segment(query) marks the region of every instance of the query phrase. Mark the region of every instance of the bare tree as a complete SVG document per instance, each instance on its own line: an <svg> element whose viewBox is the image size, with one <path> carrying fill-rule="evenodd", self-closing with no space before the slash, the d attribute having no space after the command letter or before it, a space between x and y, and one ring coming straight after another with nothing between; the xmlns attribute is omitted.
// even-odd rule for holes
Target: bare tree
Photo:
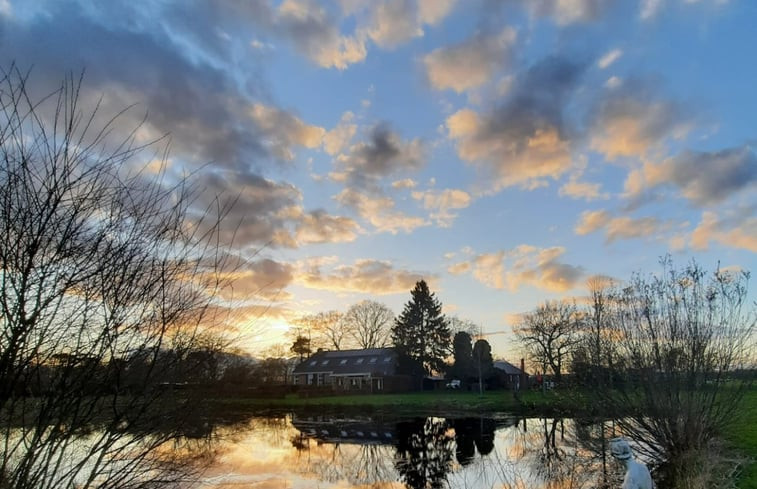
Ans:
<svg viewBox="0 0 757 489"><path fill-rule="evenodd" d="M549 368L553 373L557 382L561 381L563 371L572 350L579 340L579 324L575 304L555 301L550 301L538 306L536 310L523 316L520 323L514 328L514 333L527 350L532 360L538 364L542 365L545 370Z"/></svg>
<svg viewBox="0 0 757 489"><path fill-rule="evenodd" d="M216 317L225 310L215 296L222 284L219 274L228 255L221 252L217 229L226 208L197 209L196 192L187 178L172 181L164 168L153 174L138 156L145 146L135 146L135 134L114 143L117 117L98 128L98 107L86 113L80 106L81 80L68 79L48 97L36 98L27 90L27 77L14 68L0 75L0 321L0 427L5 438L0 453L0 487L29 488L114 488L154 486L156 480L170 481L183 476L158 448L177 435L171 428L153 429L155 421L169 419L178 427L188 404L160 386L172 383L189 368L190 354Z"/></svg>
<svg viewBox="0 0 757 489"><path fill-rule="evenodd" d="M342 314L338 311L333 310L304 316L296 320L296 324L300 327L298 336L308 337L311 349L316 349L321 348L339 350L344 349L350 339L342 319Z"/></svg>
<svg viewBox="0 0 757 489"><path fill-rule="evenodd" d="M751 383L750 376L737 376L738 369L753 368L755 356L754 328L756 315L754 305L750 305L747 298L748 273L716 271L710 275L695 263L680 270L673 268L670 258L663 258L663 274L649 277L635 276L612 304L610 316L620 336L616 346L619 362L614 366L616 376L622 379L614 388L600 390L611 412L618 416L622 429L658 457L670 462L672 480L669 487L699 487L690 479L699 477L701 470L715 465L708 445L736 415L743 392ZM701 487L710 487L706 480Z"/></svg>
<svg viewBox="0 0 757 489"><path fill-rule="evenodd" d="M388 346L391 342L391 330L394 320L394 313L385 305L375 301L365 300L350 307L345 314L343 319L347 330L356 344L360 348L380 348Z"/></svg>
<svg viewBox="0 0 757 489"><path fill-rule="evenodd" d="M584 329L583 351L585 358L580 360L589 371L585 373L590 377L583 380L593 383L611 384L612 379L611 375L614 359L615 332L610 316L611 304L618 294L614 280L607 276L597 275L590 278L587 282L589 305L582 322ZM574 364L579 360L574 357Z"/></svg>

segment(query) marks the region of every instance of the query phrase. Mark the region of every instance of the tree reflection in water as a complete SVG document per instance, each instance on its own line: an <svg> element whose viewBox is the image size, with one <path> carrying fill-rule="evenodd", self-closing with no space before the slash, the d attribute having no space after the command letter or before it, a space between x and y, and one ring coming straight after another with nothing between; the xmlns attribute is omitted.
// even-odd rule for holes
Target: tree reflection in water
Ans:
<svg viewBox="0 0 757 489"><path fill-rule="evenodd" d="M446 480L453 460L452 456L455 450L454 435L449 422L443 418L420 418L410 421L397 423L397 433L398 439L396 447L395 465L403 481L410 487L414 489L430 489L441 488Z"/></svg>
<svg viewBox="0 0 757 489"><path fill-rule="evenodd" d="M351 417L336 418L295 416L272 419L252 418L245 426L246 431L237 447L227 449L236 465L224 471L223 465L216 465L215 478L248 481L254 485L268 480L289 481L289 487L351 488L355 487L427 489L442 488L469 489L487 488L508 489L607 489L620 486L621 474L619 465L606 456L607 440L618 433L611 422L598 423L548 418L517 419L512 417L447 419L435 417L394 420L385 418ZM258 472L241 472L248 465ZM224 487L210 484L202 488ZM266 454L278 454L275 459Z"/></svg>

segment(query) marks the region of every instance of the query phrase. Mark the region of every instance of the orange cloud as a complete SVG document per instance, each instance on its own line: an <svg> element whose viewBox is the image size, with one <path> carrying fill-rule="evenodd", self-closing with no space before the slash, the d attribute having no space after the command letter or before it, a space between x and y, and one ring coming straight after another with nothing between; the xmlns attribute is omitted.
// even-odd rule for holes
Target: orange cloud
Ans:
<svg viewBox="0 0 757 489"><path fill-rule="evenodd" d="M423 62L428 79L432 87L438 90L451 89L459 93L478 87L489 82L498 71L507 65L516 39L516 31L508 26L502 32L495 34L484 34L480 33L461 43L436 49L424 57Z"/></svg>
<svg viewBox="0 0 757 489"><path fill-rule="evenodd" d="M350 292L383 295L407 292L413 288L417 282L423 279L429 280L428 276L420 273L397 269L389 262L369 259L356 260L352 265L326 266L319 262L307 261L299 263L294 281L309 288L342 292Z"/></svg>
<svg viewBox="0 0 757 489"><path fill-rule="evenodd" d="M481 283L489 287L497 289L508 289L514 291L525 285L529 285L541 289L550 291L561 292L572 289L578 284L584 273L582 268L560 262L559 258L565 253L565 249L561 247L543 248L527 245L521 245L513 249L475 255L469 262L460 262L448 268L449 273L460 274L469 272Z"/></svg>

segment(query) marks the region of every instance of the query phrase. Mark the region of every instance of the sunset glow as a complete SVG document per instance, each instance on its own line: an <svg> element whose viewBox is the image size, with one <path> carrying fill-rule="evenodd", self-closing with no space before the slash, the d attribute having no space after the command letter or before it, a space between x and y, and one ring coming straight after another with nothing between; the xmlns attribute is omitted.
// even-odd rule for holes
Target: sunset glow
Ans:
<svg viewBox="0 0 757 489"><path fill-rule="evenodd" d="M512 0L504 2L439 0L297 0L114 2L0 0L0 58L5 69L15 62L22 72L30 71L30 91L41 96L54 90L64 77L85 73L81 104L109 115L134 104L113 127L127 135L147 117L134 136L139 143L167 137L142 155L147 169L160 168L161 144L171 141L166 170L171 177L193 173L202 192L197 204L207 205L215 194L237 202L222 224L242 265L229 276L235 284L221 295L237 304L232 329L239 347L255 353L292 340L286 334L293 320L305 314L340 310L367 298L383 303L399 314L417 280L425 279L448 313L475 322L487 333L495 356L511 356L513 318L547 300L586 296L586 280L598 274L625 281L634 272L660 272L659 257L670 253L679 265L695 259L706 268L757 269L757 64L755 60L757 4L750 0Z"/></svg>

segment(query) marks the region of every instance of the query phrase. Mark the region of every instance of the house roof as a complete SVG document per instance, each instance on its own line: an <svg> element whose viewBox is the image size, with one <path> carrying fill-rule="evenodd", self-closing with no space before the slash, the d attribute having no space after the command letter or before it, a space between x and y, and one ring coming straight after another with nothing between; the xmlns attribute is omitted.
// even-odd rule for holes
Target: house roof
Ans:
<svg viewBox="0 0 757 489"><path fill-rule="evenodd" d="M519 368L512 364L506 361L493 361L493 367L500 370L509 375L519 375L523 372Z"/></svg>
<svg viewBox="0 0 757 489"><path fill-rule="evenodd" d="M294 369L294 374L319 373L328 373L333 376L344 375L370 374L375 375L394 375L397 361L397 352L392 348L374 348L371 349L328 351L318 352L302 362Z"/></svg>

